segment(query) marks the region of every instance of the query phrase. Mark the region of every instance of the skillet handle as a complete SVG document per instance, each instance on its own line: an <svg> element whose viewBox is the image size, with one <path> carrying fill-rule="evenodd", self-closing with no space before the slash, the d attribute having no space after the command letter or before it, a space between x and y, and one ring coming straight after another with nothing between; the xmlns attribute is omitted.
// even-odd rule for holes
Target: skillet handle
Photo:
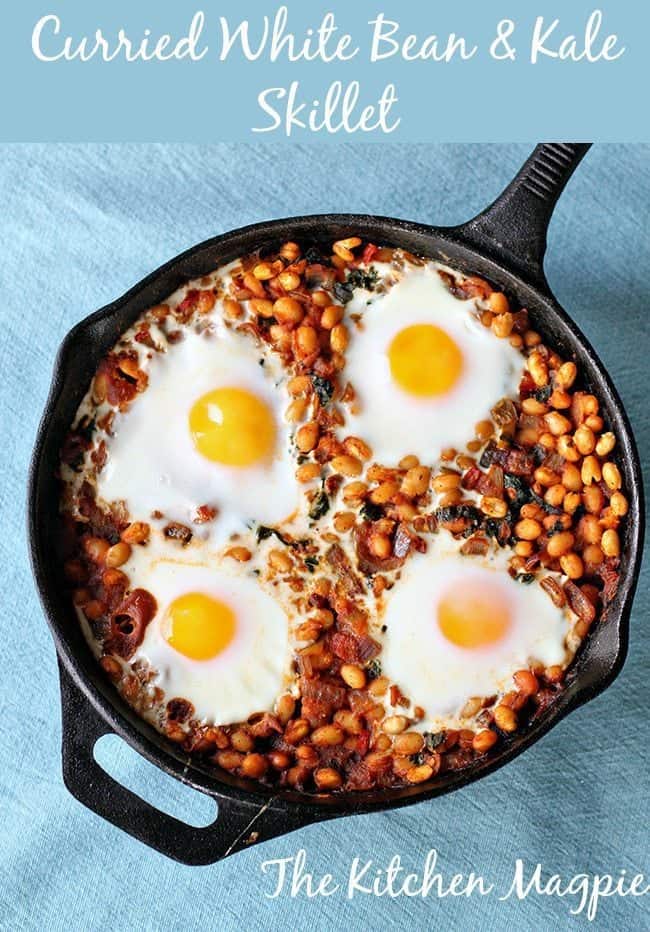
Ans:
<svg viewBox="0 0 650 932"><path fill-rule="evenodd" d="M493 203L476 217L456 229L463 239L485 254L505 262L514 273L533 284L547 288L543 267L548 227L554 207L567 182L590 147L592 143L555 143L538 145L513 180Z"/></svg>
<svg viewBox="0 0 650 932"><path fill-rule="evenodd" d="M93 750L96 742L102 735L114 733L75 685L66 669L59 663L62 710L62 766L64 783L75 798L95 813L150 847L175 860L188 865L205 865L213 863L254 843L282 834L313 820L302 813L278 812L271 808L270 802L262 803L252 798L246 801L234 801L223 794L214 794L218 803L218 816L212 824L203 828L194 827L160 811L113 779L95 760Z"/></svg>

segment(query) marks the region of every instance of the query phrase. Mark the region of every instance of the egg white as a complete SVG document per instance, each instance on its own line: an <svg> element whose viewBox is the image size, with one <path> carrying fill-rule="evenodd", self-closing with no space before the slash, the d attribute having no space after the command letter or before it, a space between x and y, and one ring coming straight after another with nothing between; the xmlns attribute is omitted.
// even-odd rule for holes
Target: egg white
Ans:
<svg viewBox="0 0 650 932"><path fill-rule="evenodd" d="M201 559L201 552L170 554L170 548L155 545L136 549L126 568L137 581L137 585L151 592L157 603L157 612L145 630L145 635L131 662L143 661L157 674L151 684L163 689L166 703L173 698L184 698L193 704L197 719L216 724L228 724L245 720L253 713L273 710L288 681L291 659L288 618L281 604L260 588L256 577L241 564L228 560L215 568L213 561L189 563L188 558ZM174 649L164 637L164 620L168 607L174 599L192 592L199 592L226 603L236 615L236 630L232 642L213 659L195 661Z"/></svg>
<svg viewBox="0 0 650 932"><path fill-rule="evenodd" d="M347 309L360 316L360 326L351 328L351 338L346 354L346 375L355 390L359 411L348 416L346 430L370 443L375 459L388 466L396 465L404 455L413 454L428 464L438 459L443 449L451 447L461 449L473 438L476 423L488 417L491 407L504 396L516 397L524 363L523 356L504 339L499 339L474 316L475 301L455 298L444 285L437 270L443 267L430 262L425 267L407 268L400 279L387 292L374 296L364 291ZM393 339L403 328L426 323L436 325L451 337L462 352L464 365L459 379L447 394L431 398L415 397L404 391L391 377L388 350Z"/></svg>
<svg viewBox="0 0 650 932"><path fill-rule="evenodd" d="M298 489L290 454L289 429L282 416L289 402L280 371L274 371L275 360L264 352L265 366L259 365L262 352L250 335L239 334L222 326L203 333L187 328L180 343L172 346L163 354L154 354L144 363L149 379L147 390L137 396L128 410L115 416L111 436L106 439L108 458L97 480L98 497L108 502L124 501L132 518L149 521L152 512L163 512L164 522L175 521L191 526L197 507L206 504L218 508L216 520L193 527L194 533L218 547L233 534L244 532L252 523L277 524L292 514L298 506ZM223 386L247 389L265 402L275 417L278 438L273 460L243 468L231 467L210 461L195 450L187 419L194 403L207 392Z"/></svg>
<svg viewBox="0 0 650 932"><path fill-rule="evenodd" d="M526 585L512 579L507 572L508 551L495 549L486 557L462 556L451 548L450 543L440 536L426 554L414 554L402 573L399 583L388 595L383 621L386 626L381 658L383 674L400 687L413 703L424 708L425 716L416 726L421 731L436 731L463 726L462 710L468 700L475 697L486 698L511 690L513 673L534 663L565 665L569 657L566 641L572 627L568 612L556 607L537 582ZM437 607L441 597L470 585L479 589L486 581L499 587L511 608L512 625L505 636L495 644L471 649L454 645L444 637L437 620Z"/></svg>

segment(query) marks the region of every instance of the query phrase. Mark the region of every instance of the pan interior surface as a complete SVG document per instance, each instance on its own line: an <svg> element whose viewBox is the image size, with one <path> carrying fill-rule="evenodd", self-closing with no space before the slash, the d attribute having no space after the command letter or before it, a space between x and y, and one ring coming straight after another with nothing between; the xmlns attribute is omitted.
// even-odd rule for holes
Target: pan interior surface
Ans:
<svg viewBox="0 0 650 932"><path fill-rule="evenodd" d="M44 415L33 460L30 487L30 532L33 564L43 602L63 665L103 719L149 760L201 790L240 798L265 795L263 787L194 760L188 765L188 757L133 712L103 676L86 643L61 586L55 553L57 536L58 494L55 476L61 442L102 356L145 309L162 301L182 283L249 252L269 250L289 238L315 245L355 234L381 245L399 247L425 257L444 261L463 272L481 275L505 290L529 310L533 324L549 343L578 364L586 387L598 396L609 426L620 440L622 480L629 491L629 513L623 540L619 591L604 617L581 648L557 702L541 718L506 742L496 755L470 769L442 775L423 788L417 786L338 797L314 797L287 790L273 791L274 805L294 804L334 814L402 804L443 793L498 768L528 747L573 708L597 694L613 680L623 662L627 646L627 625L640 559L643 529L641 481L637 455L626 417L617 394L590 345L549 294L527 284L496 261L482 256L463 242L462 233L383 218L348 215L329 215L288 219L246 228L200 244L159 269L120 299L79 324L65 339L56 364L53 387Z"/></svg>

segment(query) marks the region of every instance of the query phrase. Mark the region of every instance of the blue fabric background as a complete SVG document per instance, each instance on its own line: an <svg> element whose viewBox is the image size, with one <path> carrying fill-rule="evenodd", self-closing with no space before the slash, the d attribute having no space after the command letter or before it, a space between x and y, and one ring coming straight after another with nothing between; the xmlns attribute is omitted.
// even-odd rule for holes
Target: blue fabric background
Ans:
<svg viewBox="0 0 650 932"><path fill-rule="evenodd" d="M265 859L292 856L303 846L313 870L343 878L354 856L373 859L383 867L396 852L412 868L419 867L428 848L436 847L444 875L473 870L506 889L517 857L568 877L579 871L648 873L649 651L646 626L649 604L647 565L635 602L629 660L614 686L505 769L466 790L400 811L335 821L278 839L209 868L184 868L147 849L85 810L65 790L60 777L60 715L54 650L32 585L24 534L25 479L34 434L48 388L54 354L66 331L86 314L115 297L164 260L193 243L234 226L291 213L338 210L368 211L443 223L460 222L490 202L528 154L524 146L238 146L19 146L0 150L1 245L0 515L0 927L8 929L250 929L386 927L474 930L585 928L586 918L570 918L568 899L531 897L522 904L490 897L413 899L264 897L273 887L259 867ZM552 223L547 269L552 288L595 345L614 377L630 415L646 464L650 456L647 342L650 295L650 146L595 146L564 193ZM163 807L202 825L212 820L212 802L166 778L115 739L104 739L97 753L110 771ZM648 898L605 900L592 927L600 929L650 929Z"/></svg>

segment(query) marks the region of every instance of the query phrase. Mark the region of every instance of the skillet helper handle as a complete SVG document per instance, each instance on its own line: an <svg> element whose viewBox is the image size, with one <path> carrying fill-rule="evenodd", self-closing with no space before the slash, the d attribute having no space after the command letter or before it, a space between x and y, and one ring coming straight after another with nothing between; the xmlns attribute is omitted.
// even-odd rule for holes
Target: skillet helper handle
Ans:
<svg viewBox="0 0 650 932"><path fill-rule="evenodd" d="M97 739L113 732L75 685L66 669L59 663L62 709L62 766L65 785L75 798L95 813L150 847L175 860L188 865L208 865L244 847L254 830L257 817L267 808L259 803L241 804L221 795L217 797L219 810L217 818L211 825L203 828L194 827L160 811L113 779L95 760L93 750Z"/></svg>
<svg viewBox="0 0 650 932"><path fill-rule="evenodd" d="M543 262L546 249L548 227L555 205L571 176L590 147L592 143L544 143L537 146L514 179L493 203L480 214L459 228L461 235L484 253L505 259L512 271L532 284L546 286L543 268Z"/></svg>

